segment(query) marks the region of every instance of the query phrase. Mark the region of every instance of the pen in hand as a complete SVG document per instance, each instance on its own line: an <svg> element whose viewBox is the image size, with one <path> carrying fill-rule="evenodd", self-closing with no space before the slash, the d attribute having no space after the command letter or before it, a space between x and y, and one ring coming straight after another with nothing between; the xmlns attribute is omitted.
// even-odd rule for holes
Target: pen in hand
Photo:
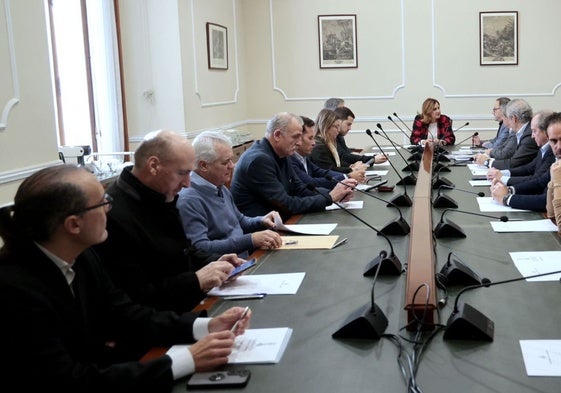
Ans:
<svg viewBox="0 0 561 393"><path fill-rule="evenodd" d="M249 306L246 306L239 319L235 322L230 331L234 334L240 322L244 319L247 314L249 310Z"/></svg>

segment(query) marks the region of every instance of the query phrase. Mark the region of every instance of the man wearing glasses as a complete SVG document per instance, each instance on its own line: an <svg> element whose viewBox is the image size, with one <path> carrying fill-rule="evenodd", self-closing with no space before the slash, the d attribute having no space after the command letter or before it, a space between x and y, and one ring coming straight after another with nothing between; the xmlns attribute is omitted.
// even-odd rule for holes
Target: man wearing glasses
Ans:
<svg viewBox="0 0 561 393"><path fill-rule="evenodd" d="M487 141L481 142L479 136L475 136L473 142L474 146L480 146L489 149L495 148L502 145L506 141L509 134L509 127L505 124L504 120L506 111L506 106L510 100L510 98L505 97L501 97L496 100L492 109L492 112L496 121L500 123L495 137Z"/></svg>

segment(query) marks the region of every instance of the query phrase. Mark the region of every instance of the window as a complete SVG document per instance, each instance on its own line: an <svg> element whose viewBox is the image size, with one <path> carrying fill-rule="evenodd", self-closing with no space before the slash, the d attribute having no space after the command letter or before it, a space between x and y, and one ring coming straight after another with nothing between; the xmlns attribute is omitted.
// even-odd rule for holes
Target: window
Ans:
<svg viewBox="0 0 561 393"><path fill-rule="evenodd" d="M74 146L90 145L96 161L110 153L128 151L128 145L123 116L123 102L121 92L118 32L118 9L114 0L47 0L51 39L53 73L59 145ZM117 159L123 161L123 155L119 154ZM108 161L114 159L118 156L109 156Z"/></svg>

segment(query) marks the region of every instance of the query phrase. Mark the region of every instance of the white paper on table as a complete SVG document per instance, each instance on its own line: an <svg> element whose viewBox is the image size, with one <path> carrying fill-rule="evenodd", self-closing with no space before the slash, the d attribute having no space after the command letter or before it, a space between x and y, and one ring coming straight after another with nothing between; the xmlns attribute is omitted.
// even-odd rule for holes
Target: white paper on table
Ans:
<svg viewBox="0 0 561 393"><path fill-rule="evenodd" d="M296 294L305 276L305 272L298 272L296 273L266 274L260 274L242 275L235 280L225 284L220 287L216 287L207 292L209 296L249 295L257 293L265 293L269 295L290 294Z"/></svg>
<svg viewBox="0 0 561 393"><path fill-rule="evenodd" d="M486 176L489 168L486 167L478 164L466 164L467 168L471 171L472 177L486 179Z"/></svg>
<svg viewBox="0 0 561 393"><path fill-rule="evenodd" d="M520 345L526 370L528 376L561 376L561 340L520 340Z"/></svg>
<svg viewBox="0 0 561 393"><path fill-rule="evenodd" d="M312 235L327 235L331 233L335 229L338 224L337 223L319 224L294 224L290 225L279 223L281 224L276 225L275 229L294 233Z"/></svg>
<svg viewBox="0 0 561 393"><path fill-rule="evenodd" d="M494 200L492 197L477 197L477 201L481 212L529 212L529 210L515 209L509 206L506 206L499 202Z"/></svg>
<svg viewBox="0 0 561 393"><path fill-rule="evenodd" d="M380 176L384 176L388 174L388 170L367 170L369 171L365 171L365 176L376 176L376 175Z"/></svg>
<svg viewBox="0 0 561 393"><path fill-rule="evenodd" d="M520 221L494 222L496 221L490 222L492 227L495 232L503 233L522 232L556 232L559 228L549 219L540 219L538 220L524 220Z"/></svg>
<svg viewBox="0 0 561 393"><path fill-rule="evenodd" d="M232 351L228 358L228 364L258 364L279 363L284 353L294 329L286 327L279 328L247 329L244 334L236 337Z"/></svg>
<svg viewBox="0 0 561 393"><path fill-rule="evenodd" d="M381 146L382 150L395 150L395 147L393 146ZM375 151L379 152L380 150L377 146L373 146L370 148L374 151Z"/></svg>
<svg viewBox="0 0 561 393"><path fill-rule="evenodd" d="M344 207L344 208L348 210L357 209L362 209L363 207L363 201L350 201L341 203L338 204ZM339 210L341 209L338 205L334 204L332 204L328 206L327 205L326 210Z"/></svg>
<svg viewBox="0 0 561 393"><path fill-rule="evenodd" d="M469 182L471 186L476 187L488 186L489 188L491 185L491 181L487 180L470 180Z"/></svg>
<svg viewBox="0 0 561 393"><path fill-rule="evenodd" d="M390 165L389 161L386 161L382 163L376 163L372 165L379 166L390 166Z"/></svg>
<svg viewBox="0 0 561 393"><path fill-rule="evenodd" d="M376 152L366 153L365 153L361 155L372 157L380 153L379 148ZM394 151L384 151L384 154L387 156L395 156L396 154L396 152Z"/></svg>
<svg viewBox="0 0 561 393"><path fill-rule="evenodd" d="M522 276L529 276L551 272L561 271L561 251L531 251L527 252L510 252L509 254L514 264L520 272ZM546 275L525 280L528 282L543 281L559 281L561 277L561 273Z"/></svg>

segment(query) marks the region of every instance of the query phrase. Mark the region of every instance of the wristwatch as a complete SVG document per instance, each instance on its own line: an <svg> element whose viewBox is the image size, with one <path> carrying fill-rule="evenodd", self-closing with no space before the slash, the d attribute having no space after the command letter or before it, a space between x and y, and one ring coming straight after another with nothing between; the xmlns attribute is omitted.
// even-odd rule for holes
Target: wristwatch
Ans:
<svg viewBox="0 0 561 393"><path fill-rule="evenodd" d="M485 165L483 166L489 167L489 161L491 160L488 159L486 160L485 160L483 164Z"/></svg>
<svg viewBox="0 0 561 393"><path fill-rule="evenodd" d="M504 195L502 199L502 201L503 205L508 206L509 206L508 204L509 198L510 198L512 194L509 193L509 194Z"/></svg>

